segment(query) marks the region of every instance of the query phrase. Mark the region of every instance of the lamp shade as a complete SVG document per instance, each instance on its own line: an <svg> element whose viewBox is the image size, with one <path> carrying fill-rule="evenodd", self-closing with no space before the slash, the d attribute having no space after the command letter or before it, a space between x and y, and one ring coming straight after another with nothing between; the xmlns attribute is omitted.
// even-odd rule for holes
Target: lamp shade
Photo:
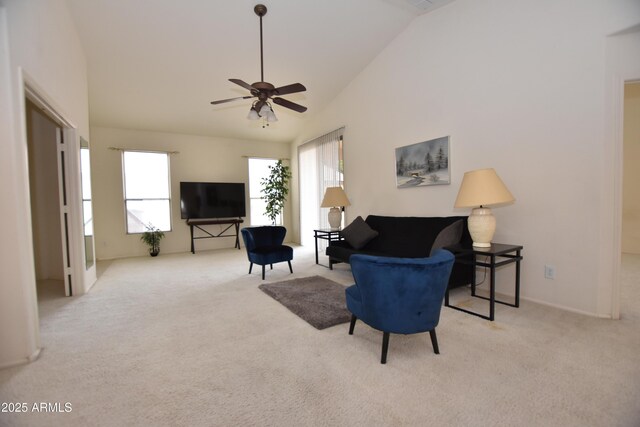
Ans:
<svg viewBox="0 0 640 427"><path fill-rule="evenodd" d="M251 107L251 108L247 117L247 119L252 120L258 120L260 117L254 107Z"/></svg>
<svg viewBox="0 0 640 427"><path fill-rule="evenodd" d="M455 208L487 206L513 202L515 199L497 174L493 168L470 171L465 173L454 206Z"/></svg>
<svg viewBox="0 0 640 427"><path fill-rule="evenodd" d="M259 114L261 117L265 117L269 112L271 110L269 106L267 104L263 104L259 112Z"/></svg>
<svg viewBox="0 0 640 427"><path fill-rule="evenodd" d="M350 203L344 191L341 187L328 187L325 192L325 194L320 207L339 207L350 206Z"/></svg>
<svg viewBox="0 0 640 427"><path fill-rule="evenodd" d="M266 116L267 121L270 122L274 122L278 121L278 120L275 114L271 108L267 113Z"/></svg>

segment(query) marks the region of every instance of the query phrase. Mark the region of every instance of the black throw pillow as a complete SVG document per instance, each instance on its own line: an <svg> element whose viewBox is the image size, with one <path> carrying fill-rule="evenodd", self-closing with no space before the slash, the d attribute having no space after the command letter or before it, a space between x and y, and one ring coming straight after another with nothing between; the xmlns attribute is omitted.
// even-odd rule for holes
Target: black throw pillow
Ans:
<svg viewBox="0 0 640 427"><path fill-rule="evenodd" d="M355 220L341 231L341 234L347 242L354 248L359 250L365 246L370 241L377 236L379 233L371 228L363 219L360 215Z"/></svg>
<svg viewBox="0 0 640 427"><path fill-rule="evenodd" d="M458 220L441 230L434 241L430 254L430 257L437 250L444 247L453 245L459 243L461 240L463 232L463 220Z"/></svg>

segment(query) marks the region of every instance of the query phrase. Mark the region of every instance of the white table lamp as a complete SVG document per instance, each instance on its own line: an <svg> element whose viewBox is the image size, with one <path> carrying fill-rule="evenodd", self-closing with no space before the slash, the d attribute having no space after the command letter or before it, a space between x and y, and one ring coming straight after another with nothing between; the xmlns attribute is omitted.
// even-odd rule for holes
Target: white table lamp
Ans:
<svg viewBox="0 0 640 427"><path fill-rule="evenodd" d="M487 206L504 204L514 202L515 199L497 174L493 168L470 171L465 173L455 202L454 207L458 208L465 207L473 207L472 212L468 219L468 228L473 241L473 246L480 247L491 247L491 241L494 235L496 227L496 221L491 211Z"/></svg>
<svg viewBox="0 0 640 427"><path fill-rule="evenodd" d="M341 208L342 207L351 205L344 191L341 187L327 187L320 207L330 207L328 218L331 229L335 230L340 229L342 217Z"/></svg>

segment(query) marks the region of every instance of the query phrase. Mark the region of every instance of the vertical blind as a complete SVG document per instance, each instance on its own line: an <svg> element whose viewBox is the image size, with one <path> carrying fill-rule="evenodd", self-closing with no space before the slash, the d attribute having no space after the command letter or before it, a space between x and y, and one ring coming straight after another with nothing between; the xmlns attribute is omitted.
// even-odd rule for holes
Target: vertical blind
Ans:
<svg viewBox="0 0 640 427"><path fill-rule="evenodd" d="M300 186L300 213L301 245L313 245L313 229L329 228L328 219L328 209L319 208L326 188L343 185L343 174L342 143L344 128L343 127L298 146L298 158Z"/></svg>

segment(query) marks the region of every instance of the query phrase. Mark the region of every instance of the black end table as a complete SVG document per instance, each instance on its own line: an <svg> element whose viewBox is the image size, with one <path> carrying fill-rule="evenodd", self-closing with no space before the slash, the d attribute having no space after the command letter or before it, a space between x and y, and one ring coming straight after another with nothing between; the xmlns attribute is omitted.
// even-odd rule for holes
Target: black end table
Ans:
<svg viewBox="0 0 640 427"><path fill-rule="evenodd" d="M340 233L340 229L314 229L315 249L315 260L316 264L322 265L331 268L331 267L319 263L318 243L318 239L325 240L329 242L343 240L343 238Z"/></svg>
<svg viewBox="0 0 640 427"><path fill-rule="evenodd" d="M459 244L443 248L455 254L456 262L474 266L473 271L471 287L471 296L487 300L490 302L489 311L489 316L449 304L449 288L445 294L445 306L457 310L489 320L494 322L495 314L495 302L513 307L519 307L520 293L520 262L523 258L520 253L524 246L516 245L493 243L491 247L483 248ZM496 268L512 263L516 263L515 280L515 299L514 303L497 300L495 296L495 274ZM490 288L489 297L480 296L476 294L476 267L485 267L490 269ZM484 261L479 260L478 257L487 257Z"/></svg>

